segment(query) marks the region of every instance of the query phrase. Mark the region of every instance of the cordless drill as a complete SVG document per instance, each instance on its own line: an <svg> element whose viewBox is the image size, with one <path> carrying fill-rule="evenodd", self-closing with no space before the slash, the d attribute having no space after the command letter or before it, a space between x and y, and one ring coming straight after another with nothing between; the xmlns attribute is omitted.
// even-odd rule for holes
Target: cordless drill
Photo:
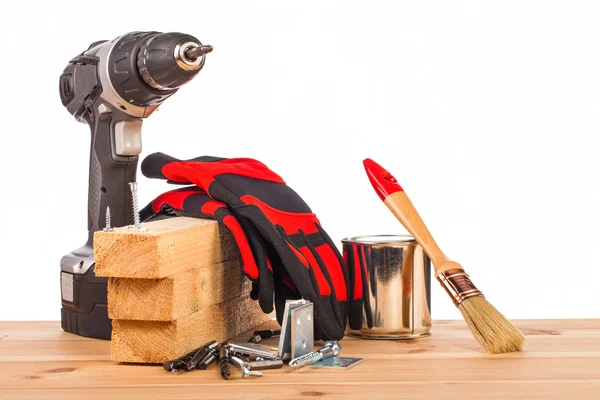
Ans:
<svg viewBox="0 0 600 400"><path fill-rule="evenodd" d="M113 226L131 225L133 221L133 212L128 183L136 180L138 157L141 151L141 122L152 113L184 84L192 79L204 66L206 55L213 47L203 45L194 37L183 33L132 32L110 41L95 42L85 51L70 61L60 78L59 86L62 103L78 122L87 123L91 129L91 150L89 170L88 215L88 240L84 246L64 256L61 261L62 327L65 331L88 337L110 339L111 325L107 312L107 279L94 276L93 233L105 227L105 214L109 206Z"/></svg>

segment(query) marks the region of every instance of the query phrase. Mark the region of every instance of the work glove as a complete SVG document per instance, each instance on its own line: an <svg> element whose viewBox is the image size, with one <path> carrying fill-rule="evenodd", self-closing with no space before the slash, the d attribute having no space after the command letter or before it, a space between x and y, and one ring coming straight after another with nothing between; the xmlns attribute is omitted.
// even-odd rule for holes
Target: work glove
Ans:
<svg viewBox="0 0 600 400"><path fill-rule="evenodd" d="M195 186L189 186L166 192L160 195L140 211L140 219L144 222L170 216L187 216L217 220L231 231L239 249L244 274L253 282L251 296L254 300L258 300L262 311L268 314L273 311L274 287L272 269L265 250L264 240L258 231L250 224L244 221L242 226L237 218L232 215L224 203L214 200L202 189Z"/></svg>
<svg viewBox="0 0 600 400"><path fill-rule="evenodd" d="M160 153L156 153L147 157L142 164L142 173L149 178L162 178L178 183L192 183L205 190L211 198L226 203L232 214L246 219L261 233L267 244L267 251L273 267L275 296L278 320L282 314L285 297L294 296L286 289L294 287L299 295L313 302L315 313L315 337L325 340L337 340L343 337L346 319L347 275L341 255L308 206L297 193L287 186L283 179L257 160L247 158L229 159L205 157L182 161Z"/></svg>
<svg viewBox="0 0 600 400"><path fill-rule="evenodd" d="M269 254L275 259L277 264L281 264L275 251L266 243L264 238L251 223L242 217L235 217L224 203L211 199L204 190L194 185L166 192L160 195L140 211L140 219L144 222L176 216L185 216L218 220L232 232L240 253L244 273L252 282L251 298L258 301L264 313L271 313L273 309L273 298L275 292L275 302L278 306L278 320L282 319L285 301L290 298L295 299L299 297L296 289L287 274L276 273L279 277L274 285L272 262L269 258Z"/></svg>

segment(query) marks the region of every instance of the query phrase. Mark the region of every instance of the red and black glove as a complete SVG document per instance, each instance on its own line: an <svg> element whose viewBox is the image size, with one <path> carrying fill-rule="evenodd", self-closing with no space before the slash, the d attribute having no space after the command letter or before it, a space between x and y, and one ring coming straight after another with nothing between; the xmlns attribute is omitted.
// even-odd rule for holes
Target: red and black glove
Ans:
<svg viewBox="0 0 600 400"><path fill-rule="evenodd" d="M200 157L192 160L182 161L160 153L156 153L147 157L142 164L142 173L149 178L165 178L176 183L192 183L205 190L213 199L221 201L227 205L235 216L245 218L260 231L269 246L276 254L270 255L271 260L279 259L272 263L275 277L276 301L278 289L288 276L291 281L287 286L294 286L301 296L314 303L315 315L315 337L325 340L335 340L343 338L346 319L347 275L341 255L308 206L281 178L263 164L253 159L226 159L211 157Z"/></svg>
<svg viewBox="0 0 600 400"><path fill-rule="evenodd" d="M272 262L269 258L269 253L274 259L277 264L282 265L276 253L266 242L263 236L249 221L242 217L235 217L224 203L213 199L202 189L195 186L189 186L169 191L160 195L140 211L140 217L143 222L176 216L187 216L200 218L215 219L230 229L233 234L240 251L242 265L246 276L252 281L251 299L258 300L264 313L273 312L273 296L277 305L277 318L281 322L286 299L298 299L298 293L290 279L280 267L276 272L277 280L274 284Z"/></svg>
<svg viewBox="0 0 600 400"><path fill-rule="evenodd" d="M265 313L272 313L273 306L274 287L272 269L265 249L264 240L258 231L250 224L246 222L242 222L233 216L225 204L210 198L204 190L195 186L190 186L169 191L160 195L140 211L140 219L144 222L166 216L187 216L200 218L215 219L224 225L232 232L239 249L244 273L253 283L251 296L254 300L258 300L261 308Z"/></svg>

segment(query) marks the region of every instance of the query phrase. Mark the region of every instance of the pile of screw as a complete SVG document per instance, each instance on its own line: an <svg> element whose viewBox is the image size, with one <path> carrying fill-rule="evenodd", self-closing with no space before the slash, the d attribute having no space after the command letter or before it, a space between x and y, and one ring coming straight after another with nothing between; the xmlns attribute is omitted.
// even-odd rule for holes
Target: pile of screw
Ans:
<svg viewBox="0 0 600 400"><path fill-rule="evenodd" d="M283 368L283 361L268 348L255 344L261 340L262 335L270 337L280 333L275 331L256 332L249 340L250 344L246 345L226 342L220 345L215 340L175 360L168 361L163 364L164 369L170 372L198 370L204 370L219 359L219 370L222 378L228 380L231 375L231 364L239 368L241 372L241 378L246 379L252 376L263 377L262 370ZM322 348L290 361L289 366L295 369L312 364L323 359L336 356L340 353L341 347L337 341L327 341Z"/></svg>
<svg viewBox="0 0 600 400"><path fill-rule="evenodd" d="M197 369L204 370L217 359L218 355L217 352L219 348L219 344L215 341L212 341L204 346L194 350L191 352L177 359L168 361L163 364L163 368L167 371L171 372L184 371L189 371Z"/></svg>
<svg viewBox="0 0 600 400"><path fill-rule="evenodd" d="M204 370L219 359L219 368L222 379L230 379L232 364L240 369L242 378L246 379L252 376L263 376L263 373L259 370L276 369L283 367L283 362L277 359L276 355L267 349L263 350L259 348L249 347L240 344L226 343L219 345L215 340L206 345L195 350L177 359L168 361L163 364L163 368L169 372L190 371L197 369Z"/></svg>

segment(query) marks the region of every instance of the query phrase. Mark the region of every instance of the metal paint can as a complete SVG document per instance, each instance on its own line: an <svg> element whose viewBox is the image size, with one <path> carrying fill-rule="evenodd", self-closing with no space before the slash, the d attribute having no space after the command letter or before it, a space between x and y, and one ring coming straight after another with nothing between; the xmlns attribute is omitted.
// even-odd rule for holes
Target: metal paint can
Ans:
<svg viewBox="0 0 600 400"><path fill-rule="evenodd" d="M431 262L423 250L410 235L377 235L373 236L359 236L343 239L344 256L349 270L349 292L355 305L350 311L350 316L346 334L355 337L374 339L409 339L427 336L431 333ZM361 308L355 304L361 304Z"/></svg>

